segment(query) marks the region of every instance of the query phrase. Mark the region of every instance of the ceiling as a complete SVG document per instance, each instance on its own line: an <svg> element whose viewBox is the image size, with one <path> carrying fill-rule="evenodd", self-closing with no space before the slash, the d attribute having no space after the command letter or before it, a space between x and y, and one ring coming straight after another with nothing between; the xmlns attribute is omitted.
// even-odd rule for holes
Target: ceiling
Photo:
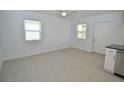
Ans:
<svg viewBox="0 0 124 93"><path fill-rule="evenodd" d="M76 12L74 16L68 16L65 18L75 18L84 17L84 18L98 15L103 14L105 14L115 12L122 11L120 10L65 10L68 11L75 11ZM60 10L30 10L33 12L41 13L42 14L46 14L58 16L61 16L60 12L58 11Z"/></svg>

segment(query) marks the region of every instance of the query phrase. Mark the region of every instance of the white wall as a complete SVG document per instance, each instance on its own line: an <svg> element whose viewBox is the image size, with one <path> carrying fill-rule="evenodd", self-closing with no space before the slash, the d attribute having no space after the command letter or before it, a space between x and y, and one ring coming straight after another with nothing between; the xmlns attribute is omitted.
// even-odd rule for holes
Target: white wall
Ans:
<svg viewBox="0 0 124 93"><path fill-rule="evenodd" d="M2 53L1 42L1 33L0 36L0 64L2 60ZM0 19L2 17L1 13L0 15ZM0 28L1 28L1 22L0 24ZM0 30L0 31L1 31L2 30Z"/></svg>
<svg viewBox="0 0 124 93"><path fill-rule="evenodd" d="M2 23L0 22L0 70L1 70L3 59L3 55L2 42L1 44L2 40L2 33L1 35L2 29ZM0 13L0 21L2 21L3 19L3 15L4 14Z"/></svg>
<svg viewBox="0 0 124 93"><path fill-rule="evenodd" d="M93 37L94 25L96 22L100 22L109 21L110 23L110 30L112 34L110 34L109 43L112 44L123 44L124 38L121 34L121 30L120 27L121 29L122 17L122 13L120 12L116 12L114 13L101 15L92 17L84 18L78 18L74 20L72 20L72 45L73 47L81 49L92 52L92 43L93 39L92 41ZM87 39L85 40L80 40L76 39L76 32L75 25L79 23L86 23L88 27L87 34Z"/></svg>
<svg viewBox="0 0 124 93"><path fill-rule="evenodd" d="M0 52L1 58L6 60L15 58L27 56L40 53L47 52L52 50L70 47L70 45L73 47L89 51L91 52L92 50L92 40L94 28L94 23L97 22L109 21L110 23L110 28L112 33L110 36L110 43L122 44L123 43L124 45L124 38L122 34L123 33L124 35L124 31L120 30L121 23L122 23L122 19L124 19L124 15L122 18L122 14L123 13L119 12L108 14L101 15L92 17L84 18L78 18L74 20L71 20L71 22L68 20L60 17L56 17L51 15L34 13L29 11L0 11ZM38 41L30 42L26 42L24 39L24 27L23 20L25 19L29 19L40 20L42 23L42 40ZM78 23L85 23L88 25L87 38L86 40L77 40L75 30L76 32L76 26L74 26ZM122 29L123 27L123 26L121 27ZM70 32L71 30L71 34ZM71 41L71 45L70 43Z"/></svg>
<svg viewBox="0 0 124 93"><path fill-rule="evenodd" d="M0 18L1 19L0 23L2 24L2 28L0 28L0 33L2 36L2 40L0 43L1 44L4 51L4 59L6 60L21 57L27 56L39 53L41 53L57 49L65 48L71 46L69 45L70 39L70 23L69 21L65 19L60 17L56 17L51 15L43 14L34 13L29 11L0 11L1 14L3 14L3 17ZM25 34L23 21L25 20L23 19L29 19L40 20L42 23L42 39L39 41L35 41L29 42L25 41L24 36Z"/></svg>
<svg viewBox="0 0 124 93"><path fill-rule="evenodd" d="M124 44L124 10L122 13L122 20L121 31L121 35L123 42L123 46Z"/></svg>

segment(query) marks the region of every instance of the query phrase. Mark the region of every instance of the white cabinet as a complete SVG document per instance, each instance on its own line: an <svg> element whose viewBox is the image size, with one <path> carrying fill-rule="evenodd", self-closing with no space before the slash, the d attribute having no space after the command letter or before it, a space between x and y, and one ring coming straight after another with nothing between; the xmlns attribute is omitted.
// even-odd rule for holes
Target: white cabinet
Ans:
<svg viewBox="0 0 124 93"><path fill-rule="evenodd" d="M113 74L114 74L114 70L116 58L117 50L115 49L106 48L105 59L104 69L109 72Z"/></svg>

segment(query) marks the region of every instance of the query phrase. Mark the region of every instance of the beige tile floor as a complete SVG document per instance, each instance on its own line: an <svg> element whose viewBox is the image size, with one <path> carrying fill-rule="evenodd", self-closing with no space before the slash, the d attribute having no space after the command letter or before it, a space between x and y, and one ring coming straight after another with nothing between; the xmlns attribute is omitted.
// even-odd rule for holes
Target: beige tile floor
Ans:
<svg viewBox="0 0 124 93"><path fill-rule="evenodd" d="M3 65L2 69L0 73L0 81L13 82L54 82L119 82L124 81L124 79L120 77L110 74L104 71L103 67L104 65L104 55L99 54L95 53L91 53L80 50L73 48L66 48L68 49L57 50L59 51L50 52L33 56L17 59L12 60L4 62Z"/></svg>

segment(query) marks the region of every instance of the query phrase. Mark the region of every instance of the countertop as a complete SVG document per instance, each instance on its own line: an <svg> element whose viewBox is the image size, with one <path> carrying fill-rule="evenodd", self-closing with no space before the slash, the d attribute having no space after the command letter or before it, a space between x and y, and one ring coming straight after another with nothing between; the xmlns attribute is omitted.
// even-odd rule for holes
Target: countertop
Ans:
<svg viewBox="0 0 124 93"><path fill-rule="evenodd" d="M114 44L106 46L106 48L109 48L119 50L124 51L124 45L119 45Z"/></svg>

